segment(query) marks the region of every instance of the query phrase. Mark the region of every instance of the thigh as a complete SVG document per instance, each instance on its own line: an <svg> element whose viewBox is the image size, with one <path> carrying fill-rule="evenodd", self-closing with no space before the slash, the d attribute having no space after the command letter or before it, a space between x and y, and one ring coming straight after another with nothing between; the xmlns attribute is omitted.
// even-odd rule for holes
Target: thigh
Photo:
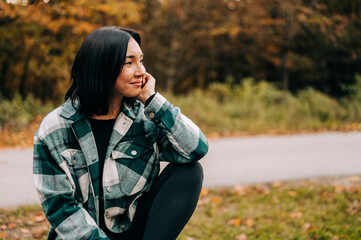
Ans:
<svg viewBox="0 0 361 240"><path fill-rule="evenodd" d="M148 192L143 193L143 194L138 200L136 212L134 218L130 227L127 231L123 233L118 236L122 239L128 240L141 239L144 233L149 212L154 201L159 191L162 187L171 174L172 171L166 170L172 168L172 164L168 164L155 181L151 187Z"/></svg>
<svg viewBox="0 0 361 240"><path fill-rule="evenodd" d="M163 186L171 176L177 176L178 182L183 179L188 181L193 178L202 178L198 181L202 182L203 178L203 171L201 165L197 162L188 164L180 165L171 163L167 165L155 181L149 191L145 193L139 198L135 215L132 223L129 229L125 232L121 234L122 239L141 239L144 233L147 223L148 216L155 199L158 195ZM178 188L175 185L174 188Z"/></svg>

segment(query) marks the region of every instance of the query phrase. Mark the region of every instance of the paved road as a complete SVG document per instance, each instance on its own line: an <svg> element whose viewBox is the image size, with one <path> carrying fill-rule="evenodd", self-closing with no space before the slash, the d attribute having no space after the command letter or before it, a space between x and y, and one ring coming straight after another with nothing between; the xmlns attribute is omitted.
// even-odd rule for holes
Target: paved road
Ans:
<svg viewBox="0 0 361 240"><path fill-rule="evenodd" d="M265 136L219 139L210 141L210 150L206 157L201 160L205 174L204 187L216 187L240 184L267 182L279 180L285 180L311 178L316 177L361 174L361 131L351 133L329 133L283 136ZM0 150L0 207L10 207L39 202L33 186L32 175L32 149L11 149L7 150Z"/></svg>

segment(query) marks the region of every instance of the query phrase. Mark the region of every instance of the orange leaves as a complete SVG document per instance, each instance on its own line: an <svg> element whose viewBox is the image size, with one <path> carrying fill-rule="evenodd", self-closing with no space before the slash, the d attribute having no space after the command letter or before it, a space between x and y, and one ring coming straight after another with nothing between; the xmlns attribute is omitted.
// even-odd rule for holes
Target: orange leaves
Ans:
<svg viewBox="0 0 361 240"><path fill-rule="evenodd" d="M232 218L234 219L229 219L227 222L228 225L236 226L234 227L240 226L240 225L242 222L243 221L239 218Z"/></svg>
<svg viewBox="0 0 361 240"><path fill-rule="evenodd" d="M279 188L281 186L281 182L277 181L273 182L272 186L275 188Z"/></svg>
<svg viewBox="0 0 361 240"><path fill-rule="evenodd" d="M219 204L222 202L221 198L217 197L212 197L211 200L212 203Z"/></svg>
<svg viewBox="0 0 361 240"><path fill-rule="evenodd" d="M298 195L296 191L292 190L288 192L288 195L291 197L296 197Z"/></svg>
<svg viewBox="0 0 361 240"><path fill-rule="evenodd" d="M46 221L46 218L44 214L42 213L35 215L30 217L29 220L33 222L38 223Z"/></svg>
<svg viewBox="0 0 361 240"><path fill-rule="evenodd" d="M20 208L14 211L15 210L5 209L0 209L0 219L2 219L2 223L0 226L0 239L4 238L13 239L41 239L46 237L49 228L49 224L43 212L39 209L33 210L29 210Z"/></svg>
<svg viewBox="0 0 361 240"><path fill-rule="evenodd" d="M247 218L244 222L241 218L237 217L238 218L232 218L227 221L227 225L230 225L236 227L240 226L243 222L247 227L252 228L255 224L254 220L251 218Z"/></svg>
<svg viewBox="0 0 361 240"><path fill-rule="evenodd" d="M279 25L283 26L285 24L285 20L281 18L272 18L268 17L270 18L264 18L260 19L260 23L263 25L269 26L272 25Z"/></svg>
<svg viewBox="0 0 361 240"><path fill-rule="evenodd" d="M17 224L15 223L9 223L8 225L8 229L13 229L17 227Z"/></svg>
<svg viewBox="0 0 361 240"><path fill-rule="evenodd" d="M245 186L237 185L233 187L233 191L235 195L240 195L242 196L247 195L251 192L251 188L249 186Z"/></svg>
<svg viewBox="0 0 361 240"><path fill-rule="evenodd" d="M204 187L201 191L201 197L204 197L209 195L209 190L205 188Z"/></svg>
<svg viewBox="0 0 361 240"><path fill-rule="evenodd" d="M291 212L289 215L290 218L297 219L302 218L302 215L304 215L300 212Z"/></svg>
<svg viewBox="0 0 361 240"><path fill-rule="evenodd" d="M246 225L251 228L252 227L254 226L254 220L252 218L248 218L246 221Z"/></svg>
<svg viewBox="0 0 361 240"><path fill-rule="evenodd" d="M361 200L354 200L353 202L348 205L350 206L346 209L346 213L347 212L352 215L359 214L361 211Z"/></svg>

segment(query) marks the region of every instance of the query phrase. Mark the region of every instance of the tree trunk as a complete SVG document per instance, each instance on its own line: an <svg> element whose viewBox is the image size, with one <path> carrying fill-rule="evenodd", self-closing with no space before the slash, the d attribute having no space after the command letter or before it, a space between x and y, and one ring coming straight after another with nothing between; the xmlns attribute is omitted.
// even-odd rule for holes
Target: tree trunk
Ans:
<svg viewBox="0 0 361 240"><path fill-rule="evenodd" d="M25 87L27 75L28 74L29 64L31 57L31 52L28 52L28 53L25 58L24 61L23 71L20 79L19 90L19 94L23 97L21 98L25 99Z"/></svg>
<svg viewBox="0 0 361 240"><path fill-rule="evenodd" d="M284 38L285 42L284 53L282 57L282 85L284 90L289 90L289 69L288 65L289 59L289 55L291 48L291 37L292 39L291 32L291 25L290 14L287 9L284 13L285 25L285 36L284 34L285 40Z"/></svg>
<svg viewBox="0 0 361 240"><path fill-rule="evenodd" d="M9 97L8 95L8 91L6 89L6 76L9 68L9 64L8 61L5 60L2 64L0 75L0 93L5 97Z"/></svg>
<svg viewBox="0 0 361 240"><path fill-rule="evenodd" d="M287 49L282 58L282 85L284 90L288 90L289 88L289 70L287 64L288 64L288 60L289 50L288 51Z"/></svg>

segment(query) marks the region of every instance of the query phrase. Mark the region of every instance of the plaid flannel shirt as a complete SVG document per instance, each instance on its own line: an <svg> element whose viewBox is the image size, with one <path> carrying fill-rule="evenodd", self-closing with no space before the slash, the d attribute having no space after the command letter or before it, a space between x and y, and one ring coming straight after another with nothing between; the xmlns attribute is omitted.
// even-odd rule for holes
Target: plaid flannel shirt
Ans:
<svg viewBox="0 0 361 240"><path fill-rule="evenodd" d="M182 164L189 163L200 159L208 152L208 144L204 135L196 125L181 113L179 108L173 106L163 97L158 92L146 107L138 101L132 104L124 103L115 123L107 150L104 164L103 179L99 179L99 161L95 142L88 119L73 107L70 100L47 115L43 120L34 137L33 173L35 186L41 201L42 207L51 226L49 235L57 236L57 239L108 239L102 230L98 227L99 217L103 217L108 228L117 233L125 231L130 225L135 213L138 199L144 191L148 190L159 173L159 161L167 161ZM104 206L99 206L99 185L102 180L104 196ZM99 207L104 207L105 216L99 216Z"/></svg>

